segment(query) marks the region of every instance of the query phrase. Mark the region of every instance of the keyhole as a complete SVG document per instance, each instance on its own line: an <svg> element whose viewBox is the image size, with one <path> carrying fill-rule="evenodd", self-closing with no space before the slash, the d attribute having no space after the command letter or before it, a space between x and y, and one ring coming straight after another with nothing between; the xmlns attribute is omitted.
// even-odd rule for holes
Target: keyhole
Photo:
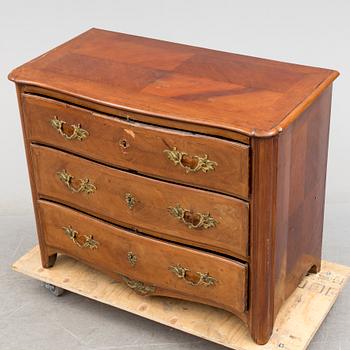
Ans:
<svg viewBox="0 0 350 350"><path fill-rule="evenodd" d="M125 150L130 146L129 142L125 139L121 139L119 142L119 146L124 150Z"/></svg>

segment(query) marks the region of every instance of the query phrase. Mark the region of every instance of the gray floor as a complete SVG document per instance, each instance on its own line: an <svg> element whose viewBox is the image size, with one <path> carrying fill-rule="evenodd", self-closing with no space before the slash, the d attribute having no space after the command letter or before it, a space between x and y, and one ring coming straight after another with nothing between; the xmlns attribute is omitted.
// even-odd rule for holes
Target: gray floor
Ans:
<svg viewBox="0 0 350 350"><path fill-rule="evenodd" d="M39 350L44 349L63 350L107 350L122 349L137 350L141 349L148 350L153 349L157 350L198 349L218 350L224 348L201 339L169 328L74 294L68 293L62 297L56 298L43 288L38 281L12 271L9 266L36 243L33 216L0 216L0 350ZM340 350L350 349L350 286L348 284L309 347L313 350ZM339 263L350 265L350 232L347 222L347 216L350 212L350 206L343 204L327 206L324 241L324 258Z"/></svg>

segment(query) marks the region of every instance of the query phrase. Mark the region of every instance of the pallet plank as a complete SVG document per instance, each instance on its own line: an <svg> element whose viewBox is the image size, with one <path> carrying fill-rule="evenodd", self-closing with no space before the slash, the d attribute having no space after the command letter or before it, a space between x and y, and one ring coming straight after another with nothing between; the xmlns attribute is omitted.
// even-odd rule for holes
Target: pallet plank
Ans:
<svg viewBox="0 0 350 350"><path fill-rule="evenodd" d="M14 270L34 278L129 312L225 346L232 349L241 350L305 350L333 305L350 274L350 267L340 265L322 260L322 269L319 274L306 276L297 289L284 304L277 318L273 334L269 342L263 346L256 345L251 339L247 328L238 318L228 312L209 306L163 297L142 297L136 294L128 288L105 275L67 256L60 255L54 267L49 269L44 269L41 265L39 247L36 246L12 265Z"/></svg>

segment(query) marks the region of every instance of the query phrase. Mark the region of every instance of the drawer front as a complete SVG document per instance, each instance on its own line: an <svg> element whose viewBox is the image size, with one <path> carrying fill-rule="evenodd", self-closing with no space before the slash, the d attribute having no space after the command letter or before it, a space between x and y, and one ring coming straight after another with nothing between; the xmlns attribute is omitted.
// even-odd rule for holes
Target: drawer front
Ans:
<svg viewBox="0 0 350 350"><path fill-rule="evenodd" d="M107 220L133 228L139 229L164 238L178 241L241 257L247 256L248 244L248 225L249 207L248 203L232 197L165 182L130 173L99 164L67 153L42 146L32 145L31 149L37 190L40 196L64 203Z"/></svg>
<svg viewBox="0 0 350 350"><path fill-rule="evenodd" d="M246 265L222 257L135 234L59 205L39 200L38 206L46 244L55 249L88 263L94 267L113 274L117 277L122 278L127 285L141 294L175 295L184 298L212 304L232 311L245 312L247 271ZM135 280L143 282L138 284Z"/></svg>
<svg viewBox="0 0 350 350"><path fill-rule="evenodd" d="M124 121L53 100L37 96L23 94L23 103L27 136L30 140L54 146L66 150L106 163L148 174L153 176L215 190L219 192L236 195L240 197L247 198L249 194L249 146L234 142L183 132L178 132L163 128L148 126L138 123Z"/></svg>

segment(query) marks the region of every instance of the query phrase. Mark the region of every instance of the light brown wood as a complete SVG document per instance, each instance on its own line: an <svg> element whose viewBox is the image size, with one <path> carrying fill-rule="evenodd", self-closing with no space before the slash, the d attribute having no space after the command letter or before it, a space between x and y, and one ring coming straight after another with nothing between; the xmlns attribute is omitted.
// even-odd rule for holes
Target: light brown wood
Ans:
<svg viewBox="0 0 350 350"><path fill-rule="evenodd" d="M39 210L46 244L54 252L62 252L110 274L118 280L123 276L140 281L148 285L154 286L155 290L148 294L174 296L218 306L231 311L238 315L244 312L246 307L247 265L215 255L135 234L67 208L63 206L45 201L39 201ZM63 227L71 227L78 232L78 240L84 241L84 235L91 235L99 243L97 249L82 248L76 245L65 233ZM215 279L215 283L208 285L204 283L196 285L188 284L188 280L195 284L199 283L198 273L207 273ZM184 278L179 278L170 267L179 265L189 270ZM133 266L129 261L128 256L129 251L137 258L136 262Z"/></svg>
<svg viewBox="0 0 350 350"><path fill-rule="evenodd" d="M128 111L118 108L114 108L91 101L86 100L59 92L45 89L35 86L24 85L23 92L32 94L38 96L46 96L61 101L66 101L73 105L85 107L94 111L106 114L112 117L116 117L130 121L134 121L161 126L169 128L188 131L208 135L221 137L250 145L250 137L241 133L217 127L218 126L200 125L189 122L187 122L184 128L184 122L165 118L160 119L160 118L154 116Z"/></svg>
<svg viewBox="0 0 350 350"><path fill-rule="evenodd" d="M30 142L27 141L27 134L26 119L24 115L23 106L21 99L22 93L22 86L16 84L16 92L22 126L22 130L24 141L25 150L27 162L29 178L34 211L37 233L37 235L41 251L42 266L47 267L53 266L56 260L57 254L50 255L45 245L45 244L42 232L42 228L40 222L39 212L36 203L39 198L38 194L36 190L36 186L34 178L34 169L32 164L32 160L30 154Z"/></svg>
<svg viewBox="0 0 350 350"><path fill-rule="evenodd" d="M320 274L306 276L284 305L277 318L271 339L266 345L260 346L253 342L244 323L232 314L220 309L196 303L177 300L164 297L154 297L146 299L137 295L123 285L97 271L66 256L60 255L55 266L50 269L42 269L38 245L13 264L14 270L34 278L41 280L101 302L152 320L236 350L273 350L277 349L300 350L305 350L343 288L350 273L350 268L345 266L323 261ZM135 333L139 331L136 327Z"/></svg>
<svg viewBox="0 0 350 350"><path fill-rule="evenodd" d="M254 339L261 344L267 341L272 331L274 321L281 306L308 272L316 272L320 270L323 226L329 124L331 101L331 87L329 87L306 109L284 133L272 138L252 138L252 184L250 246L251 266L250 275L250 325Z"/></svg>
<svg viewBox="0 0 350 350"><path fill-rule="evenodd" d="M112 222L153 234L160 237L198 246L245 258L248 254L249 204L241 200L226 196L164 182L129 173L98 164L51 148L36 145L32 145L31 150L37 189L40 197L58 201L105 219ZM61 170L65 170L74 177L73 186L78 187L80 179L88 178L97 189L91 194L73 192L60 179L58 175ZM199 224L198 216L209 214L216 221L214 226L207 228L191 228L185 223ZM189 210L186 223L173 215L170 208L178 207ZM126 200L127 193L136 201L130 209Z"/></svg>
<svg viewBox="0 0 350 350"><path fill-rule="evenodd" d="M275 295L274 306L276 315L282 302L288 297L308 270L315 272L320 271L322 246L323 225L328 145L332 89L328 87L307 110L303 112L284 134L279 137L278 144L276 213L275 217L276 227L275 274L274 272Z"/></svg>
<svg viewBox="0 0 350 350"><path fill-rule="evenodd" d="M274 240L275 234L275 229L274 220L275 216L276 166L277 138L268 138L264 139L256 138L253 143L254 151L254 156L252 160L253 183L252 184L253 195L251 205L250 255L251 259L249 279L250 283L250 303L249 323L253 339L259 344L265 344L272 333L275 316L273 312L274 285L273 280L275 266L273 258L275 244Z"/></svg>
<svg viewBox="0 0 350 350"><path fill-rule="evenodd" d="M169 179L244 197L249 197L249 146L205 136L176 131L142 124L123 121L70 105L41 97L23 94L22 98L27 128L27 136L30 141L37 142L53 146L106 163L158 177ZM166 150L172 150L175 146L178 151L185 152L190 156L208 157L212 161L217 163L214 170L190 172L168 159ZM89 136L82 141L72 140L67 140L51 126L50 122L55 116L67 123L67 133L71 132L68 126L80 124L82 128L89 132ZM191 166L195 166L195 162Z"/></svg>
<svg viewBox="0 0 350 350"><path fill-rule="evenodd" d="M181 121L186 129L186 123L211 126L253 136L267 137L278 134L294 120L292 111L297 108L300 114L338 75L337 71L285 63L189 46L96 29L91 29L72 40L18 68L9 75L10 79L18 83L37 86L108 106L164 119Z"/></svg>

